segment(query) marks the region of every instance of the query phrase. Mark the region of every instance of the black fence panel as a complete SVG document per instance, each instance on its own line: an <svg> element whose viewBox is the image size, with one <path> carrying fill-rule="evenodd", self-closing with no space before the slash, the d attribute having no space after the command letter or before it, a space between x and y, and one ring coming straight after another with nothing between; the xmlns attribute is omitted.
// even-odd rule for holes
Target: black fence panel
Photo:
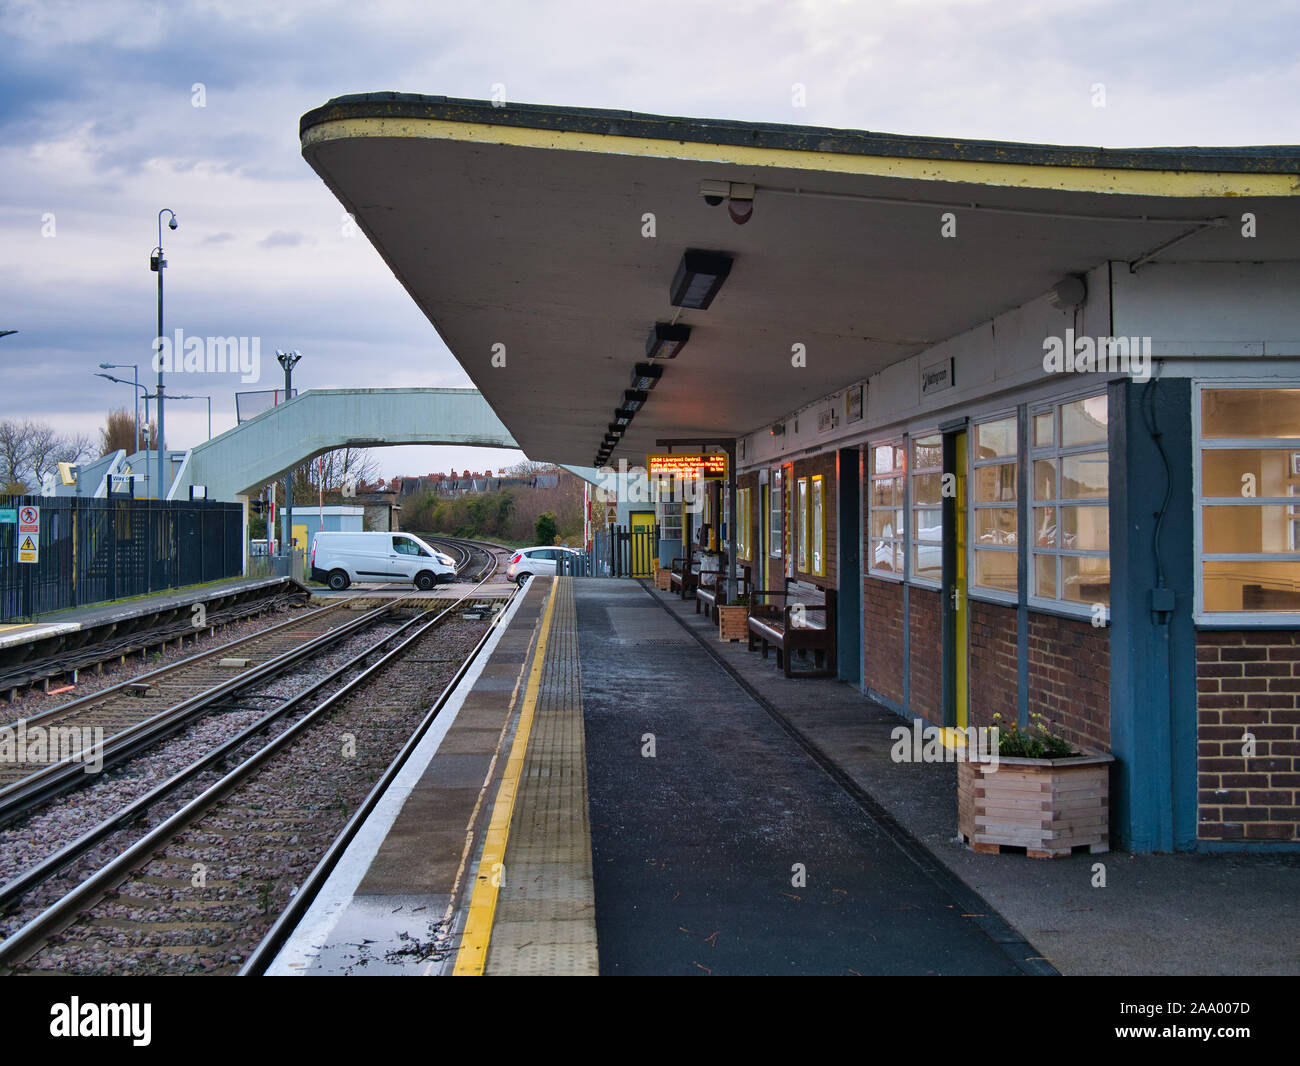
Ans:
<svg viewBox="0 0 1300 1066"><path fill-rule="evenodd" d="M608 577L652 577L658 564L659 527L631 529L621 526L610 526L593 532L592 547L587 554L585 572L587 576Z"/></svg>
<svg viewBox="0 0 1300 1066"><path fill-rule="evenodd" d="M242 574L242 509L238 504L204 501L109 500L72 497L0 496L0 518L29 505L40 509L39 553L37 563L18 562L19 528L16 522L0 521L0 621L33 616L60 609L119 599Z"/></svg>

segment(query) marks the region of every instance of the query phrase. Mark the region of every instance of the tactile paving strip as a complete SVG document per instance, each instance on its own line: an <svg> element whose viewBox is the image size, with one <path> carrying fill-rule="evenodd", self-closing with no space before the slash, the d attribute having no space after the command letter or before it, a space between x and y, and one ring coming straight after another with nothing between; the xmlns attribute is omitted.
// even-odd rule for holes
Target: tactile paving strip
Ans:
<svg viewBox="0 0 1300 1066"><path fill-rule="evenodd" d="M598 966L584 734L573 578L555 578L556 602L529 745L510 830L499 897L485 972L489 975L597 975Z"/></svg>

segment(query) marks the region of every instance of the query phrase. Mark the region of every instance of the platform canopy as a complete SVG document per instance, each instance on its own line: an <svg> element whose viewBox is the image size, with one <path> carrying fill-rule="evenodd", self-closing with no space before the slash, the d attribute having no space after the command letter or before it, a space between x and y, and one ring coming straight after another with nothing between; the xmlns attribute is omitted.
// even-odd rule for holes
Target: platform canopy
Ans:
<svg viewBox="0 0 1300 1066"><path fill-rule="evenodd" d="M1176 148L1113 150L904 137L857 131L674 118L622 112L379 93L337 98L301 119L302 153L371 239L523 450L532 458L591 464L657 321L688 325L691 337L638 411L614 457L641 458L660 438L738 436L1044 294L1064 278L1106 263L1289 259L1300 218L1300 147ZM710 307L684 310L670 303L670 289L687 249L726 253L734 262ZM1259 227L1244 253L1241 215L1256 213ZM786 373L801 344L807 367ZM706 182L723 196L715 206L701 194Z"/></svg>

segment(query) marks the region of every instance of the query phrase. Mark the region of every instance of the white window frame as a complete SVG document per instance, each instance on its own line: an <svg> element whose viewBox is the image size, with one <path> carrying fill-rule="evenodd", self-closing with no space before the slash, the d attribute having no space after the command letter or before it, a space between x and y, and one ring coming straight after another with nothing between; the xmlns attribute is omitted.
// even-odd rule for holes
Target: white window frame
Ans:
<svg viewBox="0 0 1300 1066"><path fill-rule="evenodd" d="M1206 450L1202 435L1202 394L1204 390L1247 389L1300 389L1300 380L1287 382L1278 379L1242 378L1219 379L1207 378L1194 380L1192 391L1194 594L1194 622L1198 624L1247 628L1291 628L1300 623L1300 612L1207 612L1204 607L1203 568L1204 563L1202 514L1205 498L1202 493L1202 451L1207 450L1244 450L1267 449L1300 451L1300 438L1269 438L1263 437L1215 438ZM1210 506L1292 506L1300 502L1289 497L1257 497L1246 499L1210 497ZM1294 562L1296 557L1290 553L1212 553L1209 561L1255 560Z"/></svg>
<svg viewBox="0 0 1300 1066"><path fill-rule="evenodd" d="M866 548L868 556L868 574L877 579L902 583L906 580L907 553L907 529L908 521L907 498L908 494L907 469L908 455L905 436L867 442L867 505ZM895 536L887 539L890 544L898 543L903 549L904 572L875 570L875 558L874 543L885 542L885 538L873 538L871 521L875 509L873 485L875 480L899 479L902 497L897 506L889 508L891 512L901 511L903 516L902 530L895 530ZM874 465L874 450L879 447L902 450L905 464L901 470L891 465L891 473L877 476Z"/></svg>
<svg viewBox="0 0 1300 1066"><path fill-rule="evenodd" d="M1028 513L1026 585L1027 601L1029 607L1049 612L1087 618L1093 617L1093 605L1060 598L1064 568L1059 560L1066 557L1091 558L1105 557L1110 562L1109 536L1107 551L1057 548L1039 549L1036 542L1037 530L1034 512L1038 507L1052 507L1056 512L1058 539L1063 536L1061 506L1105 507L1109 510L1111 498L1109 439L1109 423L1114 414L1110 409L1108 389L1103 388L1029 404L1027 408L1027 455L1024 491L1028 491ZM1033 465L1036 460L1053 459L1057 460L1056 493L1060 493L1063 459L1078 454L1099 452L1105 455L1107 464L1107 493L1105 499L1063 499L1058 495L1050 501L1037 501ZM1065 406L1098 396L1107 398L1107 433L1103 441L1065 447L1061 443L1061 409ZM1036 558L1040 554L1057 559L1057 598L1036 595ZM1052 446L1034 446L1034 417L1049 411L1053 412L1054 424ZM1107 602L1104 615L1109 619L1112 604Z"/></svg>
<svg viewBox="0 0 1300 1066"><path fill-rule="evenodd" d="M1008 411L981 417L970 422L967 437L967 560L967 573L966 584L968 598L1017 606L1019 600L1019 553L1024 533L1020 526L1021 506L1025 489L1026 456L1021 453L1020 445L1022 408L1018 406ZM1016 470L1017 497L1009 509L1003 501L977 505L975 490L975 469L1001 465L1013 465ZM1009 555L1016 560L1017 590L1013 592L985 587L976 583L976 568L977 550ZM1016 433L1016 452L1010 459L1002 457L976 461L975 454L978 425L1008 420L1012 420ZM980 548L977 541L977 510L1015 510L1017 543L1013 546L991 545Z"/></svg>
<svg viewBox="0 0 1300 1066"><path fill-rule="evenodd" d="M934 590L942 590L942 577L938 580L920 576L914 573L913 550L918 544L913 532L918 510L935 511L939 517L939 529L943 530L943 497L941 492L938 504L916 504L913 488L913 479L918 476L939 476L942 482L943 466L943 433L937 429L907 435L905 453L907 467L905 481L906 487L904 517L904 554L906 580L914 586ZM915 450L918 440L935 436L939 440L940 458L938 466L918 469L916 465ZM944 539L941 531L939 542L925 542L929 547L936 548L940 554L942 575L942 558L944 550Z"/></svg>

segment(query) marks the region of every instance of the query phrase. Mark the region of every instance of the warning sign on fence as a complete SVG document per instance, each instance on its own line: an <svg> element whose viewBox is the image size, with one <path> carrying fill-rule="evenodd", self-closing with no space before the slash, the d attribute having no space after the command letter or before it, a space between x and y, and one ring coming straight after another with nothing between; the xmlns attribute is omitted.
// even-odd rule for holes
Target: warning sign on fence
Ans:
<svg viewBox="0 0 1300 1066"><path fill-rule="evenodd" d="M39 556L39 507L31 506L24 506L19 509L18 520L17 563L37 564Z"/></svg>

